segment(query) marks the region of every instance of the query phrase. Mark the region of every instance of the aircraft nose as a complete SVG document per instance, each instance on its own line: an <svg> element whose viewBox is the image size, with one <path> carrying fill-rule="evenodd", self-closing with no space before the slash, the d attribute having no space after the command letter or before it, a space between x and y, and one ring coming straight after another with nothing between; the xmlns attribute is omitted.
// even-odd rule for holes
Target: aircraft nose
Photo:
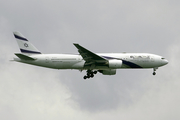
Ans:
<svg viewBox="0 0 180 120"><path fill-rule="evenodd" d="M169 63L167 59L165 62L167 65Z"/></svg>
<svg viewBox="0 0 180 120"><path fill-rule="evenodd" d="M168 60L164 59L163 62L164 65L168 64Z"/></svg>

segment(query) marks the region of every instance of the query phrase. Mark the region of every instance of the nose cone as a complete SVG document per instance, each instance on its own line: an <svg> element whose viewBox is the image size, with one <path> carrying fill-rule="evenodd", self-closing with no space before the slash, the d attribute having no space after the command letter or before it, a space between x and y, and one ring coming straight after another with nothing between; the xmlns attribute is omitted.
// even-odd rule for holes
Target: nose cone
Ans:
<svg viewBox="0 0 180 120"><path fill-rule="evenodd" d="M167 61L166 59L165 64L168 64L168 60Z"/></svg>
<svg viewBox="0 0 180 120"><path fill-rule="evenodd" d="M163 61L163 65L164 65L168 64L168 60L164 59Z"/></svg>

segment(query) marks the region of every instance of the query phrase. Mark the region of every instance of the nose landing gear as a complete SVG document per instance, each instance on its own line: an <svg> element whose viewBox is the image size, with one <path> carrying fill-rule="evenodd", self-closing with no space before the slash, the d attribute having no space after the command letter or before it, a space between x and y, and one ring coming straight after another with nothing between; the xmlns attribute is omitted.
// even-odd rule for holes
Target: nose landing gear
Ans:
<svg viewBox="0 0 180 120"><path fill-rule="evenodd" d="M156 72L155 71L159 68L153 68L153 75L156 75Z"/></svg>
<svg viewBox="0 0 180 120"><path fill-rule="evenodd" d="M83 77L85 79L89 78L93 78L95 73L96 75L97 73L97 71L87 70L87 74Z"/></svg>

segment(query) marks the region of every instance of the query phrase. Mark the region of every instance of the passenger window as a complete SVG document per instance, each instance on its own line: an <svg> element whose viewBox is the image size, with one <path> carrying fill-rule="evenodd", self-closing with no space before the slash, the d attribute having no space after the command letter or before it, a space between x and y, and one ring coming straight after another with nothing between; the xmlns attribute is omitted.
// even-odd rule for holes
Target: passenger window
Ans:
<svg viewBox="0 0 180 120"><path fill-rule="evenodd" d="M130 58L135 58L132 56L130 56Z"/></svg>

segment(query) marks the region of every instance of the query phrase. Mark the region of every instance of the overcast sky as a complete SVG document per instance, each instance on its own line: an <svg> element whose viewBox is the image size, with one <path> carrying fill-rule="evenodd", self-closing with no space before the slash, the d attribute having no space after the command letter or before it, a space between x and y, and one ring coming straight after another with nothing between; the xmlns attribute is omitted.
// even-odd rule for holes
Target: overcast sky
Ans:
<svg viewBox="0 0 180 120"><path fill-rule="evenodd" d="M180 120L180 94L180 73L180 16L180 1L176 0L138 0L136 1L128 0L53 0L49 1L41 0L0 0L0 98L0 120L9 120L63 120L102 120L116 119L129 120ZM97 53L106 52L141 52L158 54L168 59L169 64L158 69L156 77L152 75L153 70L118 70L116 76L104 76L98 73L93 79L87 80L82 80L85 73L74 70L56 70L38 67L9 61L13 59L15 52L20 52L12 33L14 31L19 31L25 36L43 53L79 53L72 43L78 43L90 50Z"/></svg>

